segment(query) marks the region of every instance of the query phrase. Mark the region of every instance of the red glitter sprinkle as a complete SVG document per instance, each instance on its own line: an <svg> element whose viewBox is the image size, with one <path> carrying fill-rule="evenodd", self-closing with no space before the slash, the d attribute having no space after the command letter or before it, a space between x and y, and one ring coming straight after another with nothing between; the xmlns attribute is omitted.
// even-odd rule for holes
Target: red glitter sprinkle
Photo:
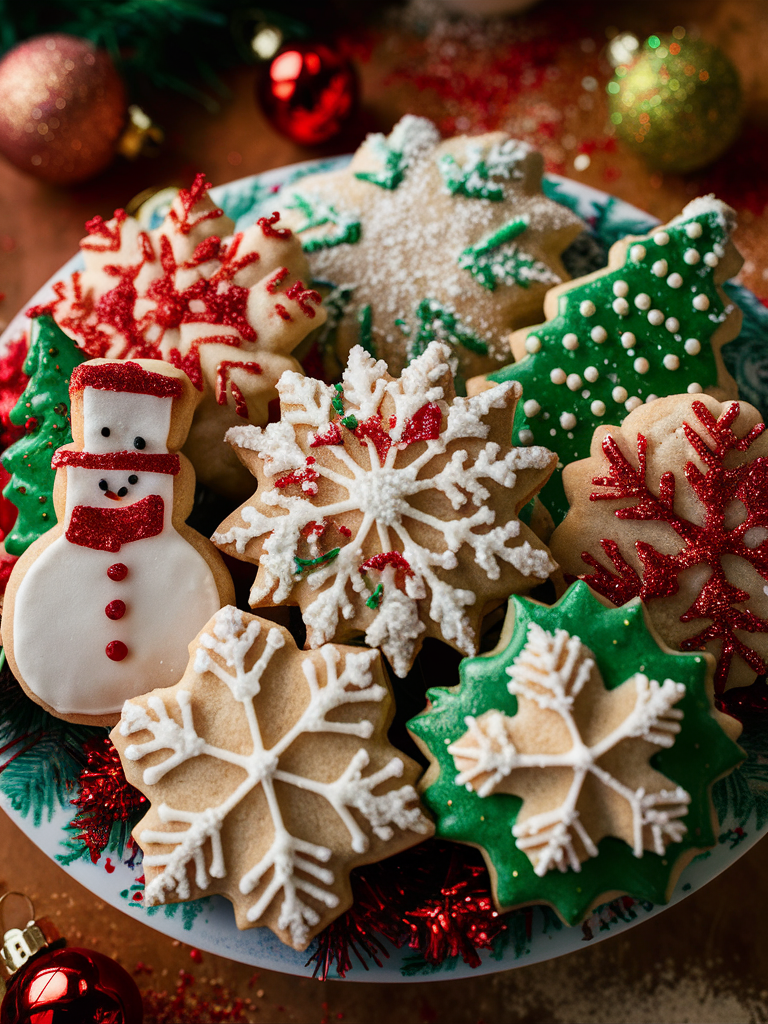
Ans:
<svg viewBox="0 0 768 1024"><path fill-rule="evenodd" d="M311 456L307 456L305 470L292 472L275 480L274 487L282 489L295 484L303 485L305 483L309 484L311 488L304 488L309 491L312 488L312 493L316 493L316 482L319 478L319 473L314 467L315 459Z"/></svg>
<svg viewBox="0 0 768 1024"><path fill-rule="evenodd" d="M417 410L406 424L402 436L401 443L407 445L420 441L434 440L439 437L442 418L440 407L434 404L428 404Z"/></svg>
<svg viewBox="0 0 768 1024"><path fill-rule="evenodd" d="M112 641L108 643L105 650L108 658L113 661L122 661L128 655L128 649L124 642L117 640L119 641Z"/></svg>
<svg viewBox="0 0 768 1024"><path fill-rule="evenodd" d="M334 421L329 426L327 430L323 433L319 433L314 435L309 447L331 446L343 444L342 432L338 423Z"/></svg>
<svg viewBox="0 0 768 1024"><path fill-rule="evenodd" d="M232 361L223 361L217 367L215 396L218 404L224 406L227 402L227 383L229 383L232 396L235 402L235 412L243 418L248 419L249 417L247 404L241 390L236 383L231 380L231 369L240 369L255 376L262 373L262 367L257 362Z"/></svg>
<svg viewBox="0 0 768 1024"><path fill-rule="evenodd" d="M276 303L274 308L276 313L285 321L288 322L292 321L292 318L285 306L280 303Z"/></svg>
<svg viewBox="0 0 768 1024"><path fill-rule="evenodd" d="M346 537L351 537L352 533L348 527L342 525L338 527L340 533Z"/></svg>
<svg viewBox="0 0 768 1024"><path fill-rule="evenodd" d="M741 412L739 402L732 402L716 421L704 404L696 400L691 409L712 440L712 447L687 423L682 424L686 439L708 470L704 473L691 461L685 467L685 479L701 505L704 521L701 526L675 512L676 479L672 471L662 474L656 496L647 484L647 440L640 434L637 440L637 469L627 459L611 435L606 436L601 447L610 466L610 475L594 478L592 484L605 489L589 495L593 501L633 498L635 503L614 510L617 519L665 522L685 544L677 554L667 555L646 542L636 541L635 548L643 566L642 579L623 557L616 542L605 537L600 543L616 570L615 575L587 551L581 558L597 571L579 578L617 605L639 595L644 602L677 594L682 571L702 565L710 570L695 601L679 618L684 623L705 619L710 622L702 631L679 642L682 651L700 651L710 640L722 643L715 678L715 692L723 693L733 656L741 657L759 676L768 670L764 660L736 634L768 633L768 623L740 605L749 599L749 594L728 581L722 563L723 556L737 556L768 581L768 553L765 542L749 548L744 539L749 529L768 527L768 459L760 457L731 469L724 465L729 452L746 452L765 429L765 424L758 424L744 437L739 438L730 427ZM726 511L733 501L740 501L748 512L744 520L732 528L726 528Z"/></svg>
<svg viewBox="0 0 768 1024"><path fill-rule="evenodd" d="M177 476L180 470L180 461L177 454L152 454L135 451L96 453L72 450L64 448L59 450L52 456L52 468L57 469L69 466L96 470L158 473Z"/></svg>
<svg viewBox="0 0 768 1024"><path fill-rule="evenodd" d="M121 600L117 599L110 602L105 608L105 615L111 620L119 620L125 615L126 609L125 603Z"/></svg>
<svg viewBox="0 0 768 1024"><path fill-rule="evenodd" d="M107 570L107 575L112 581L119 582L125 579L128 574L128 569L126 565L122 563L113 563Z"/></svg>
<svg viewBox="0 0 768 1024"><path fill-rule="evenodd" d="M127 217L126 211L122 209L115 209L113 217L116 222L115 227L110 227L109 223L105 222L101 216L97 215L85 223L85 229L89 236L94 236L104 240L104 244L98 244L93 241L82 241L81 247L92 251L105 252L112 251L116 252L120 250L121 234L121 226Z"/></svg>
<svg viewBox="0 0 768 1024"><path fill-rule="evenodd" d="M410 565L400 552L396 551L378 553L362 563L359 569L360 574L364 574L369 570L383 571L388 566L392 566L396 571L396 578L399 583L404 576L413 576L413 571Z"/></svg>
<svg viewBox="0 0 768 1024"><path fill-rule="evenodd" d="M315 317L316 311L312 303L319 305L322 301L321 295L315 290L305 288L300 280L294 283L285 293L287 298L295 300L304 314L311 319Z"/></svg>
<svg viewBox="0 0 768 1024"><path fill-rule="evenodd" d="M163 529L164 513L164 501L159 495L149 495L129 506L112 509L89 506L74 506L65 537L72 543L91 549L118 552L123 544L160 535Z"/></svg>
<svg viewBox="0 0 768 1024"><path fill-rule="evenodd" d="M276 229L272 226L279 221L280 217L279 212L274 212L269 218L263 217L256 222L261 227L263 234L267 237L276 238L282 240L286 240L292 237L292 232L286 228Z"/></svg>
<svg viewBox="0 0 768 1024"><path fill-rule="evenodd" d="M199 964L203 962L203 955L199 949L195 948L190 948L190 959Z"/></svg>
<svg viewBox="0 0 768 1024"><path fill-rule="evenodd" d="M180 398L183 393L183 382L177 378L146 370L136 362L126 361L119 363L97 364L83 363L76 367L71 375L70 390L71 395L87 387L101 390L149 395L160 397Z"/></svg>
<svg viewBox="0 0 768 1024"><path fill-rule="evenodd" d="M182 214L180 218L176 212L174 203L169 213L171 220L182 234L188 234L201 223L207 220L220 218L224 212L217 208L205 212L193 217L192 212L197 204L203 200L211 187L211 183L205 181L206 177L203 173L197 173L192 184L189 189L183 189L179 192L176 201L182 206Z"/></svg>
<svg viewBox="0 0 768 1024"><path fill-rule="evenodd" d="M275 294L284 280L288 276L289 271L287 267L281 267L272 274L265 284L266 291L271 294Z"/></svg>
<svg viewBox="0 0 768 1024"><path fill-rule="evenodd" d="M115 866L112 862L110 857L107 857L104 866L105 871L110 874L115 871Z"/></svg>

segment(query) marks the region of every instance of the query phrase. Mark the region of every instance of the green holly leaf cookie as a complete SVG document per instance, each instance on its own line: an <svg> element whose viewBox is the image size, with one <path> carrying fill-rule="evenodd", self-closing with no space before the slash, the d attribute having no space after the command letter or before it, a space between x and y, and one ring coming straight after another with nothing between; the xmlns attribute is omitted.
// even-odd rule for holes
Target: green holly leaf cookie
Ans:
<svg viewBox="0 0 768 1024"><path fill-rule="evenodd" d="M513 597L499 647L490 654L463 660L457 688L429 690L429 709L409 722L409 729L432 763L422 783L424 802L437 820L437 836L480 847L490 871L496 903L503 910L530 903L550 904L567 924L575 924L612 894L623 893L656 903L666 903L681 869L698 853L716 843L710 787L744 758L730 734L738 735L738 723L713 710L710 657L699 654L677 654L662 646L650 631L639 600L618 608L604 606L583 583L577 583L552 607Z"/></svg>
<svg viewBox="0 0 768 1024"><path fill-rule="evenodd" d="M729 240L734 223L733 211L714 198L701 198L690 203L679 217L641 238L627 238L612 247L607 268L549 291L545 303L546 323L515 332L510 342L517 362L468 385L470 394L489 384L515 379L523 385L523 402L518 406L513 433L515 444L545 444L557 451L562 466L588 456L593 430L656 398L679 393L711 393L720 398L736 396L736 385L724 367L719 348L738 334L742 316L721 287L740 267L741 259ZM557 524L568 509L559 472L555 473L540 496Z"/></svg>

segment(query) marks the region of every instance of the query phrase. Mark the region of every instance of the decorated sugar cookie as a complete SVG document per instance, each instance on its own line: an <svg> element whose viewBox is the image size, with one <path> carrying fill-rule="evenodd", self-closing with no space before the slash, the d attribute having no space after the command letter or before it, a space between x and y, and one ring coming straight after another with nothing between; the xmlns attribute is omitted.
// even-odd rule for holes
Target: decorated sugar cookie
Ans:
<svg viewBox="0 0 768 1024"><path fill-rule="evenodd" d="M505 337L510 330L537 321L546 290L567 277L559 256L585 226L572 212L545 197L541 190L543 158L526 144L498 132L471 138L463 136L441 142L437 128L427 119L407 115L386 135L370 134L346 169L305 178L281 200L283 217L302 241L315 279L333 286L329 304L336 327L337 355L342 369L353 345L361 343L395 375L434 339L452 344L463 377L491 370L510 359Z"/></svg>
<svg viewBox="0 0 768 1024"><path fill-rule="evenodd" d="M129 781L149 798L152 807L133 832L144 852L145 900L148 906L219 892L233 902L238 928L267 926L293 948L304 950L314 935L351 906L350 868L390 856L429 837L434 827L422 811L413 784L421 771L417 764L391 747L386 736L394 707L379 652L330 644L311 652L299 652L288 630L228 606L216 614L192 643L190 665L178 685L125 703L121 724L111 733Z"/></svg>
<svg viewBox="0 0 768 1024"><path fill-rule="evenodd" d="M588 455L593 430L604 423L615 422L640 405L669 394L708 392L722 398L736 396L736 384L724 368L720 348L738 335L742 314L721 288L723 283L740 269L741 259L730 241L735 215L726 205L711 197L694 200L677 219L641 238L626 238L612 247L607 268L548 292L545 304L546 323L513 334L511 344L516 363L468 385L469 393L502 381L519 380L527 399L518 406L513 435L515 443L548 444L558 453L562 466ZM559 471L552 478L540 497L558 523L567 510Z"/></svg>
<svg viewBox="0 0 768 1024"><path fill-rule="evenodd" d="M53 494L58 524L38 539L16 563L6 593L2 626L3 643L10 667L30 697L58 717L86 724L114 724L126 698L178 681L187 664L187 645L211 615L234 596L231 581L220 557L208 540L184 524L193 504L194 474L188 461L179 454L198 398L185 373L163 362L91 360L74 369L70 385L73 443L57 450L52 459L57 476Z"/></svg>
<svg viewBox="0 0 768 1024"><path fill-rule="evenodd" d="M258 481L257 493L221 525L212 540L225 552L259 565L250 600L253 607L298 603L312 648L364 634L367 645L381 648L397 675L405 677L426 636L439 637L467 654L477 651L479 623L486 609L513 592L526 592L545 580L555 567L547 550L516 515L553 471L555 458L545 447L514 448L507 442L520 387L512 382L471 399L455 397L450 346L434 342L395 379L360 346L353 349L341 383L333 386L288 372L279 381L282 419L266 428L233 428L226 437Z"/></svg>
<svg viewBox="0 0 768 1024"><path fill-rule="evenodd" d="M551 539L552 549L566 573L583 578L595 590L618 605L639 595L659 635L674 649L708 651L717 658L715 692L748 683L768 670L768 436L758 410L744 402L721 403L708 396L672 396L636 410L619 427L605 426L595 432L590 457L566 468L564 480L571 511Z"/></svg>
<svg viewBox="0 0 768 1024"><path fill-rule="evenodd" d="M308 332L326 319L318 293L304 286L309 271L299 243L275 216L263 218L245 231L232 235L233 224L211 200L204 175L198 175L190 189L180 191L160 227L149 229L120 209L109 222L95 216L86 226L89 235L80 243L86 269L55 285L56 299L45 311L51 312L57 323L91 357L164 359L184 369L202 395L185 449L201 481L235 497L247 492L249 483L243 470L222 440L225 429L238 422L267 423L269 402L276 398L275 384L283 370L299 368L290 353Z"/></svg>
<svg viewBox="0 0 768 1024"><path fill-rule="evenodd" d="M620 892L657 903L666 902L681 870L695 855L716 842L710 793L712 782L733 769L744 756L734 741L741 726L713 709L710 655L674 653L654 638L639 600L617 609L606 607L580 582L552 607L513 597L499 647L489 654L462 662L458 688L429 690L430 707L408 725L432 764L421 785L423 799L437 820L437 835L479 847L488 865L499 910L532 903L549 903L568 925L579 923L593 907Z"/></svg>

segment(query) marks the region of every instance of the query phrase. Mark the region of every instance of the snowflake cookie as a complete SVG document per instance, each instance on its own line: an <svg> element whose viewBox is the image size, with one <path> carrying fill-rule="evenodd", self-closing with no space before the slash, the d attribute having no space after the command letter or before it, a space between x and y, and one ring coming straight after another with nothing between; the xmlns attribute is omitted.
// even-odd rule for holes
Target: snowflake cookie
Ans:
<svg viewBox="0 0 768 1024"><path fill-rule="evenodd" d="M145 905L183 901L218 891L233 902L238 927L268 926L284 942L299 950L353 903L348 873L354 866L382 859L423 840L433 832L413 786L421 770L417 764L390 746L386 734L395 708L378 651L332 645L300 653L288 630L229 606L217 613L190 645L191 661L177 685L125 702L121 724L111 732L129 781L150 799L152 807L133 832L144 853Z"/></svg>
<svg viewBox="0 0 768 1024"><path fill-rule="evenodd" d="M694 200L670 223L641 238L625 238L612 247L607 268L549 291L545 303L546 323L514 333L510 343L517 363L467 385L470 394L498 382L516 379L532 397L518 406L514 427L514 443L545 443L558 452L562 466L587 456L594 428L618 419L644 403L669 394L708 392L720 398L736 397L736 384L724 368L720 347L738 335L742 314L722 290L722 284L739 270L742 260L729 239L736 218L732 210L712 197ZM541 498L557 523L568 512L559 471L543 490Z"/></svg>
<svg viewBox="0 0 768 1024"><path fill-rule="evenodd" d="M318 292L303 287L309 271L299 241L272 216L233 236L233 223L210 199L204 175L198 175L190 189L179 191L163 223L151 231L120 209L109 222L97 216L87 223L88 236L80 242L86 269L54 285L55 299L45 310L89 357L164 359L185 370L205 398L198 408L185 450L194 464L198 479L236 497L248 492L243 470L222 442L224 431L237 422L267 423L269 402L276 398L275 385L283 370L299 368L290 354L310 330L326 320Z"/></svg>
<svg viewBox="0 0 768 1024"><path fill-rule="evenodd" d="M438 836L478 846L486 859L500 910L530 903L550 903L567 924L576 924L594 907L618 892L659 903L666 902L681 870L698 852L716 843L710 789L713 781L732 770L744 757L735 742L740 725L712 707L712 659L706 654L676 654L655 639L638 599L620 609L606 607L583 582L575 584L553 608L513 597L501 641L495 652L461 663L459 687L429 690L430 708L409 722L409 728L432 763L422 783L424 802L436 817Z"/></svg>
<svg viewBox="0 0 768 1024"><path fill-rule="evenodd" d="M636 410L619 427L605 426L595 432L590 457L567 467L563 478L572 510L550 540L565 572L579 577L617 605L640 596L659 635L673 648L688 651L705 649L717 658L715 692L749 683L768 670L768 436L758 411L744 402L721 403L708 396L672 396Z"/></svg>
<svg viewBox="0 0 768 1024"><path fill-rule="evenodd" d="M470 655L477 650L478 628L487 605L540 584L555 568L548 551L516 515L553 471L555 456L542 447L513 448L508 440L520 386L509 383L470 399L455 397L450 347L434 342L395 379L359 345L353 349L341 383L331 386L289 371L279 380L282 420L265 428L232 428L226 437L258 481L257 493L222 524L212 539L222 550L260 566L251 594L251 605L299 604L307 628L309 647L364 634L367 645L382 649L397 675L405 677L426 635L437 637Z"/></svg>
<svg viewBox="0 0 768 1024"><path fill-rule="evenodd" d="M441 142L437 128L427 119L406 115L387 136L375 133L367 138L346 169L305 178L282 200L284 220L302 239L315 280L332 283L331 316L337 320L337 353L342 367L353 345L360 342L396 374L433 339L453 344L463 376L489 371L510 359L504 336L512 329L537 321L547 288L567 278L559 256L585 227L568 209L546 198L541 191L542 155L501 132L471 138L463 136Z"/></svg>

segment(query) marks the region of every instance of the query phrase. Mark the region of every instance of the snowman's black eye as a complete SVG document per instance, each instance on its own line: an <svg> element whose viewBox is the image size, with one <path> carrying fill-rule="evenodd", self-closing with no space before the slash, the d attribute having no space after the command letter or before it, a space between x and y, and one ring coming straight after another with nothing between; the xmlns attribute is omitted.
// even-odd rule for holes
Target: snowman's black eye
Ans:
<svg viewBox="0 0 768 1024"><path fill-rule="evenodd" d="M138 478L139 477L134 474L130 476L129 475L128 482L129 484L134 485L138 482Z"/></svg>
<svg viewBox="0 0 768 1024"><path fill-rule="evenodd" d="M109 437L111 432L109 427L103 427L101 431L102 436L105 437Z"/></svg>
<svg viewBox="0 0 768 1024"><path fill-rule="evenodd" d="M118 497L122 497L126 495L127 495L128 491L127 487L123 487L118 490L117 495L118 493Z"/></svg>
<svg viewBox="0 0 768 1024"><path fill-rule="evenodd" d="M135 449L141 450L146 447L146 440L142 437L138 436L134 438L133 444Z"/></svg>
<svg viewBox="0 0 768 1024"><path fill-rule="evenodd" d="M103 491L109 490L108 489L108 482L103 479L99 481L99 488Z"/></svg>

